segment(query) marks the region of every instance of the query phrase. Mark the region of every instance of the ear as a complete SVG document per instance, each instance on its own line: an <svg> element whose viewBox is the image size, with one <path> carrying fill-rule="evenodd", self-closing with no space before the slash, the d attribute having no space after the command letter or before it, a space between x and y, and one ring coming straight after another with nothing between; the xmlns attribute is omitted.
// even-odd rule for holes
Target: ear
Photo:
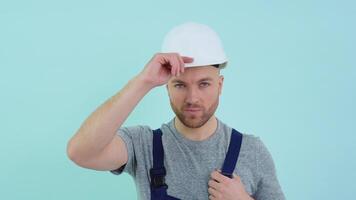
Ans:
<svg viewBox="0 0 356 200"><path fill-rule="evenodd" d="M223 74L222 76L221 74L219 77L219 95L221 95L222 91L223 84L224 78Z"/></svg>
<svg viewBox="0 0 356 200"><path fill-rule="evenodd" d="M169 84L168 82L166 85L166 88L167 92L169 99L170 97Z"/></svg>

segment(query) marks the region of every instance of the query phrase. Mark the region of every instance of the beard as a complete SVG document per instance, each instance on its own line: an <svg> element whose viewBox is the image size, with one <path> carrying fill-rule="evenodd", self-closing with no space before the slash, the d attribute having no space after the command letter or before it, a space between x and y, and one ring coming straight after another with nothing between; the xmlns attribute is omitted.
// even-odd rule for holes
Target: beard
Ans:
<svg viewBox="0 0 356 200"><path fill-rule="evenodd" d="M186 103L181 107L183 108L179 108L173 104L173 103L170 99L170 104L172 108L172 109L178 118L186 127L193 128L199 128L205 124L214 114L216 110L219 103L219 96L218 96L211 106L207 108L204 107L198 104L194 104ZM186 113L183 111L186 109L199 109L201 110L197 112L199 113L192 114Z"/></svg>

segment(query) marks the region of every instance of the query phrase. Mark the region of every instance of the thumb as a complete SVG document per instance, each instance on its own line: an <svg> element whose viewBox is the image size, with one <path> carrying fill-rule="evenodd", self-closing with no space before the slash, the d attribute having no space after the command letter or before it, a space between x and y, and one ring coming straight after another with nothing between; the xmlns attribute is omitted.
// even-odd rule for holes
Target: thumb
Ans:
<svg viewBox="0 0 356 200"><path fill-rule="evenodd" d="M233 173L233 179L236 180L240 181L240 176L239 176L235 173Z"/></svg>

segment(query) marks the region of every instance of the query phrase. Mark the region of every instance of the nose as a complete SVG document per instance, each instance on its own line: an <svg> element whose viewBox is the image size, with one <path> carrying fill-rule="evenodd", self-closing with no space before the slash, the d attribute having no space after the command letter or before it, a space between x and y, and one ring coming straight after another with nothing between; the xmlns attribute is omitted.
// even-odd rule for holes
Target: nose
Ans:
<svg viewBox="0 0 356 200"><path fill-rule="evenodd" d="M199 101L199 94L198 90L193 88L189 88L189 89L186 96L186 103L189 104L197 104Z"/></svg>

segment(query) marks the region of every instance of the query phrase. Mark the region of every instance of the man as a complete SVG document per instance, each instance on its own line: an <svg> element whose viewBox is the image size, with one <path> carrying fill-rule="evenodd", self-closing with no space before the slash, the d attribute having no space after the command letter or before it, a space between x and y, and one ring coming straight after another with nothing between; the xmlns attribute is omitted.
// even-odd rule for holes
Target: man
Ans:
<svg viewBox="0 0 356 200"><path fill-rule="evenodd" d="M218 106L224 78L220 73L220 69L225 68L227 61L219 38L213 30L205 25L189 22L176 27L167 34L162 47L162 52L155 55L138 75L133 78L120 92L110 98L93 113L88 118L69 142L67 152L71 160L83 167L98 170L108 170L115 174L119 174L125 171L134 177L141 199L175 199L254 200L274 200L285 199L277 178L272 158L266 147L259 138L248 134L242 134L225 124L214 115ZM170 104L176 116L167 123L162 124L160 129L153 130L148 126L141 125L128 127L122 127L123 123L141 99L152 89L165 84L170 100Z"/></svg>

